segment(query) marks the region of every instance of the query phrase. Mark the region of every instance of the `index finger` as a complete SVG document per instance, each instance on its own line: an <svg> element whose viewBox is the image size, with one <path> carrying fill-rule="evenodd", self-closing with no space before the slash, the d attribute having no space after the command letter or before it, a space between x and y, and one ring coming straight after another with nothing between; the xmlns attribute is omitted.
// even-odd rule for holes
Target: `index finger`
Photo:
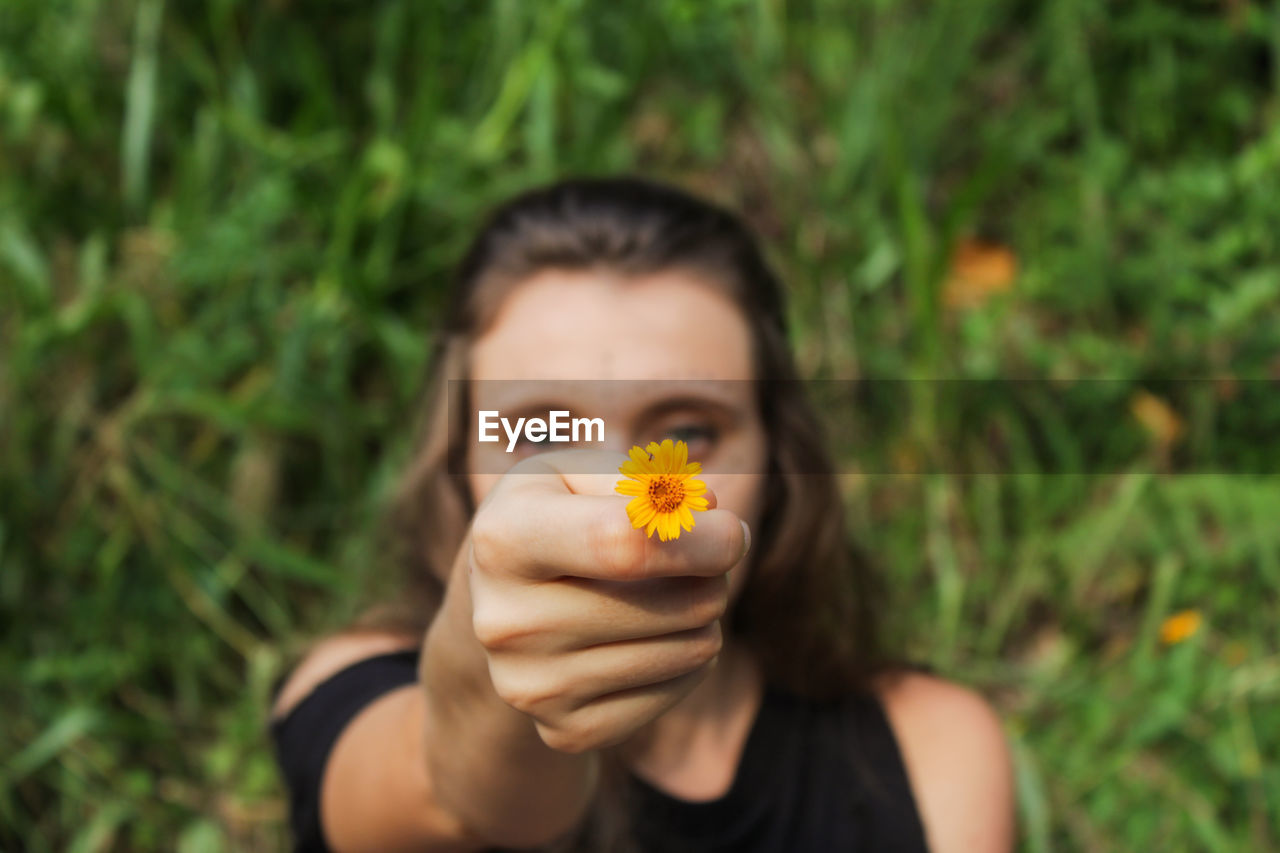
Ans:
<svg viewBox="0 0 1280 853"><path fill-rule="evenodd" d="M746 526L730 511L716 508L714 493L707 491L709 510L696 512L694 529L666 542L645 535L645 530L633 528L625 508L630 498L610 494L574 493L574 487L599 492L599 475L561 474L549 468L511 483L485 524L499 526L504 529L473 531L473 545L477 550L477 559L515 560L519 565L518 573L530 578L547 579L564 576L617 580L693 575L712 576L724 574L741 560L747 550ZM518 543L518 553L496 554L512 543Z"/></svg>

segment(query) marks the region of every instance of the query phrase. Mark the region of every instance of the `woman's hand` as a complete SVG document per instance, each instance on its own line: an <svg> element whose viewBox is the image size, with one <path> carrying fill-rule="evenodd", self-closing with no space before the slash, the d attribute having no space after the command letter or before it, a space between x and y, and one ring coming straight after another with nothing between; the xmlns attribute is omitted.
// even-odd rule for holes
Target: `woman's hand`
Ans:
<svg viewBox="0 0 1280 853"><path fill-rule="evenodd" d="M747 545L746 527L731 511L715 509L715 496L708 490L709 510L699 515L695 530L666 543L631 527L625 509L628 499L612 492L618 475L568 473L585 470L610 471L617 456L596 451L571 450L541 454L516 464L492 489L478 509L459 560L467 560L474 635L486 653L493 689L504 702L533 719L543 743L561 752L579 753L618 743L680 701L709 671L722 647L721 619L728 605L727 572L743 558ZM588 454L601 457L598 468Z"/></svg>

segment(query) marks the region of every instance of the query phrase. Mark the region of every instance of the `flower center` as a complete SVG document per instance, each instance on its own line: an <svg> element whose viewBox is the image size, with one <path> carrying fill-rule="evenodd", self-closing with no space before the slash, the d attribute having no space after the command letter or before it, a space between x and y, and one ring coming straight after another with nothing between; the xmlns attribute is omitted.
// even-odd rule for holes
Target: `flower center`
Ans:
<svg viewBox="0 0 1280 853"><path fill-rule="evenodd" d="M647 494L656 511L662 513L668 513L676 511L685 498L685 492L683 484L678 478L668 475L656 475L649 480Z"/></svg>

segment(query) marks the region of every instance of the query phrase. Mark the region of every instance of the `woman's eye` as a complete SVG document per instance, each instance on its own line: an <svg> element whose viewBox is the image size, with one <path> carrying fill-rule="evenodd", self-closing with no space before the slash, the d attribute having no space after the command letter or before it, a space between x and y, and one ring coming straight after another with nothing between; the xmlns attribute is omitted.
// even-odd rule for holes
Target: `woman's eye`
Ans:
<svg viewBox="0 0 1280 853"><path fill-rule="evenodd" d="M712 427L697 425L681 425L666 430L666 436L676 440L684 441L689 447L689 455L693 459L705 454L713 447L718 436L717 430Z"/></svg>

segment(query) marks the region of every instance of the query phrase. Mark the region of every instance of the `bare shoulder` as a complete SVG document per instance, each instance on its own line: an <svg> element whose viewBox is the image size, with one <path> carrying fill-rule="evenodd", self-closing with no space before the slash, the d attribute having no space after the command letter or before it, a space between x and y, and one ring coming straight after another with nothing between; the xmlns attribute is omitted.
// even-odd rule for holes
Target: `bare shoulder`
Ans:
<svg viewBox="0 0 1280 853"><path fill-rule="evenodd" d="M282 685L271 714L273 719L283 717L325 680L345 668L364 659L392 652L416 648L419 640L409 635L374 631L362 631L336 634L320 640L307 652Z"/></svg>
<svg viewBox="0 0 1280 853"><path fill-rule="evenodd" d="M899 744L932 852L987 851L994 853L1012 850L1014 838L1014 777L1009 747L999 716L989 702L974 690L935 676L904 671L883 678L875 685Z"/></svg>

